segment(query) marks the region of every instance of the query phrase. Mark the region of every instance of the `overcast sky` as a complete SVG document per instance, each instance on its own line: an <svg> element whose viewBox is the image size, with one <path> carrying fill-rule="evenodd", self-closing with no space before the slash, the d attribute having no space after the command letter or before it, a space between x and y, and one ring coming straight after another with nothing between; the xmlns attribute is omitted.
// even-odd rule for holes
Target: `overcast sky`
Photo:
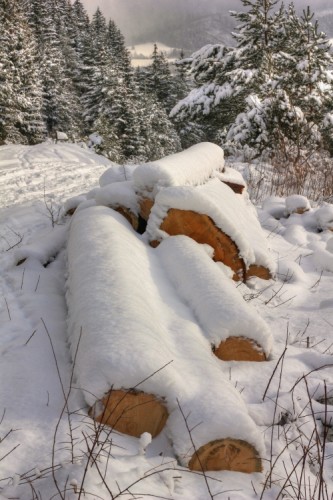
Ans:
<svg viewBox="0 0 333 500"><path fill-rule="evenodd" d="M168 23L170 20L178 15L182 22L188 17L195 14L205 15L205 13L220 12L227 14L229 10L241 11L243 8L241 0L82 0L83 4L90 15L94 13L98 5L108 20L112 18L119 27L127 39L134 33L139 31L144 32L156 21ZM301 9L310 4L312 11L328 8L333 9L333 4L332 0L294 0L295 6ZM285 5L290 4L289 0L285 0Z"/></svg>
<svg viewBox="0 0 333 500"><path fill-rule="evenodd" d="M106 17L111 17L111 16L119 6L119 2L116 0L82 0L89 14L92 14L96 9L99 5ZM309 4L314 12L317 7L322 7L323 5L328 7L332 4L330 0L294 0L294 4L301 7L305 7ZM221 4L227 9L236 10L241 6L241 0L221 0ZM197 0L192 4L206 4L208 8L210 1L208 0ZM155 0L156 3L168 3L168 0ZM179 0L179 4L181 4L183 0ZM289 3L288 1L285 1L285 5Z"/></svg>

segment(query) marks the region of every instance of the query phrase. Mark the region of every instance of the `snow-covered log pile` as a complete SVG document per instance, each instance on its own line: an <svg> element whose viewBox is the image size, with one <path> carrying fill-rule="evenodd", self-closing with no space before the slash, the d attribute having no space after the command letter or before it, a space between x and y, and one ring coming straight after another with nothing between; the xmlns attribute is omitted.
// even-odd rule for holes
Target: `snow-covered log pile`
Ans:
<svg viewBox="0 0 333 500"><path fill-rule="evenodd" d="M143 219L148 220L151 208L153 206L156 194L163 188L175 186L193 186L202 184L218 173L222 173L224 169L224 154L222 149L214 144L206 142L195 145L186 150L149 163L138 166L133 173L133 181L140 200L140 214Z"/></svg>
<svg viewBox="0 0 333 500"><path fill-rule="evenodd" d="M195 470L231 470L250 472L261 470L262 438L249 415L241 396L224 375L220 361L211 353L212 336L223 338L225 331L218 334L213 325L206 324L199 327L191 307L185 304L168 275L163 264L168 242L157 250L150 247L137 235L127 221L113 210L103 207L91 207L76 212L71 222L68 246L68 280L67 299L69 311L69 338L74 362L74 373L78 386L82 388L92 416L122 432L138 436L147 431L156 436L167 420L166 427L181 463ZM196 254L195 243L189 242L196 267L202 260L207 276L205 252ZM254 338L264 344L264 336L259 339L259 332L264 330L260 322L252 322ZM198 314L203 315L210 299L206 297ZM234 333L239 326L230 323L230 331ZM269 349L269 339L263 347L265 351ZM218 305L215 299L211 307L215 309ZM187 430L187 425L192 429L191 434ZM216 265L208 258L209 264Z"/></svg>
<svg viewBox="0 0 333 500"><path fill-rule="evenodd" d="M275 263L269 253L268 246L253 206L247 199L234 193L228 186L216 179L212 179L204 185L193 187L179 187L162 189L157 195L147 224L147 234L150 241L155 246L167 236L181 234L186 235L201 243L206 243L214 248L214 260L222 262L231 268L234 273L234 279L246 280L252 276L268 279L275 273Z"/></svg>
<svg viewBox="0 0 333 500"><path fill-rule="evenodd" d="M259 317L257 313L249 304L245 302L226 272L215 264L203 246L184 236L176 236L164 240L157 250L161 262L178 293L191 308L218 358L225 360L260 361L266 360L272 348L272 336L267 324Z"/></svg>
<svg viewBox="0 0 333 500"><path fill-rule="evenodd" d="M139 206L137 196L134 190L133 183L131 180L125 181L117 180L119 181L114 180L101 186L101 188L97 188L88 193L87 198L82 196L73 197L66 202L64 206L64 211L66 215L72 215L80 205L84 207L84 204L105 206L112 208L120 213L129 221L134 229L138 231L139 223ZM109 179L113 178L110 172L108 176ZM116 174L115 176L116 180L118 178ZM116 168L116 173L119 171Z"/></svg>
<svg viewBox="0 0 333 500"><path fill-rule="evenodd" d="M256 213L247 196L240 196L246 187L241 175L233 169L225 167L223 150L214 144L208 143L201 143L181 152L151 163L140 165L133 171L133 184L139 199L140 215L147 223L147 235L152 246L157 246L162 239L169 235L185 234L200 243L206 243L214 247L214 260L222 262L232 269L236 280L246 280L252 276L268 279L275 275L275 265L269 254L266 241L263 235Z"/></svg>

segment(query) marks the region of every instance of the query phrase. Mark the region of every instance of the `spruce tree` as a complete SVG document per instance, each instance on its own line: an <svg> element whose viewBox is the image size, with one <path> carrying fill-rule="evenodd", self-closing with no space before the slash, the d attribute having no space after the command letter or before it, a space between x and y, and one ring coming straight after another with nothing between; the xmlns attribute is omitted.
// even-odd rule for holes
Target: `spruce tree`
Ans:
<svg viewBox="0 0 333 500"><path fill-rule="evenodd" d="M0 23L1 27L0 38L0 63L1 67L0 78L0 136L2 142L19 142L32 144L41 141L45 136L45 130L41 113L41 86L36 57L37 53L34 36L29 26L19 0L0 0Z"/></svg>

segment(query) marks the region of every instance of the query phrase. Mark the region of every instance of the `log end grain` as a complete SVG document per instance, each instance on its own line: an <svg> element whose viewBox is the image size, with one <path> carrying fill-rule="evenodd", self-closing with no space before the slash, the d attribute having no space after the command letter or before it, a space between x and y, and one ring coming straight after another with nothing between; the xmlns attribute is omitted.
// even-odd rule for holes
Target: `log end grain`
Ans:
<svg viewBox="0 0 333 500"><path fill-rule="evenodd" d="M219 346L213 349L214 354L220 359L224 361L255 361L257 362L266 361L266 355L258 344L253 340L248 338L242 337L229 337L224 341L219 344Z"/></svg>
<svg viewBox="0 0 333 500"><path fill-rule="evenodd" d="M146 221L148 221L151 210L154 204L154 200L149 198L141 198L139 202L140 212L140 216Z"/></svg>
<svg viewBox="0 0 333 500"><path fill-rule="evenodd" d="M272 275L270 271L266 267L254 264L250 265L245 274L245 281L253 277L257 277L261 279L266 280L272 279Z"/></svg>
<svg viewBox="0 0 333 500"><path fill-rule="evenodd" d="M132 225L132 226L135 231L137 231L138 230L139 222L138 216L134 214L131 210L127 208L122 206L119 206L114 209L129 221L128 222Z"/></svg>
<svg viewBox="0 0 333 500"><path fill-rule="evenodd" d="M244 263L242 259L239 255L239 250L233 240L220 229L215 224L209 216L189 210L172 209L168 211L167 215L163 221L160 228L168 234L172 236L177 235L185 235L200 243L204 243L210 245L214 250L214 260L222 262L234 271L234 280L242 279L244 270Z"/></svg>
<svg viewBox="0 0 333 500"><path fill-rule="evenodd" d="M221 470L247 473L262 472L262 465L260 457L254 447L245 441L241 440L227 438L210 442L200 448L196 452L192 457L189 463L190 470L197 471L223 471Z"/></svg>
<svg viewBox="0 0 333 500"><path fill-rule="evenodd" d="M136 437L140 437L142 433L146 432L150 433L153 437L157 436L162 430L168 418L168 412L164 405L153 395L142 392L118 390L111 390L101 401L104 408L101 414L96 415L93 407L88 414L98 422L112 427L119 432Z"/></svg>
<svg viewBox="0 0 333 500"><path fill-rule="evenodd" d="M245 185L240 184L228 181L223 180L222 182L228 186L237 194L242 194L245 188Z"/></svg>

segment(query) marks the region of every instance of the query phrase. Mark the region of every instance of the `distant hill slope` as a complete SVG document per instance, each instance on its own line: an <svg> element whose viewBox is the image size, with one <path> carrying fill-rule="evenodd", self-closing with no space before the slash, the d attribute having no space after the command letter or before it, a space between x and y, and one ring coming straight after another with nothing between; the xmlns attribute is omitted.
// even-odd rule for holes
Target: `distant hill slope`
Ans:
<svg viewBox="0 0 333 500"><path fill-rule="evenodd" d="M175 29L170 29L170 27L164 31L159 31L157 40L172 47L179 47L191 51L197 50L208 43L222 43L228 45L233 45L234 43L231 33L235 28L236 24L235 20L230 15L216 14L204 16L186 23L180 27L176 27Z"/></svg>

